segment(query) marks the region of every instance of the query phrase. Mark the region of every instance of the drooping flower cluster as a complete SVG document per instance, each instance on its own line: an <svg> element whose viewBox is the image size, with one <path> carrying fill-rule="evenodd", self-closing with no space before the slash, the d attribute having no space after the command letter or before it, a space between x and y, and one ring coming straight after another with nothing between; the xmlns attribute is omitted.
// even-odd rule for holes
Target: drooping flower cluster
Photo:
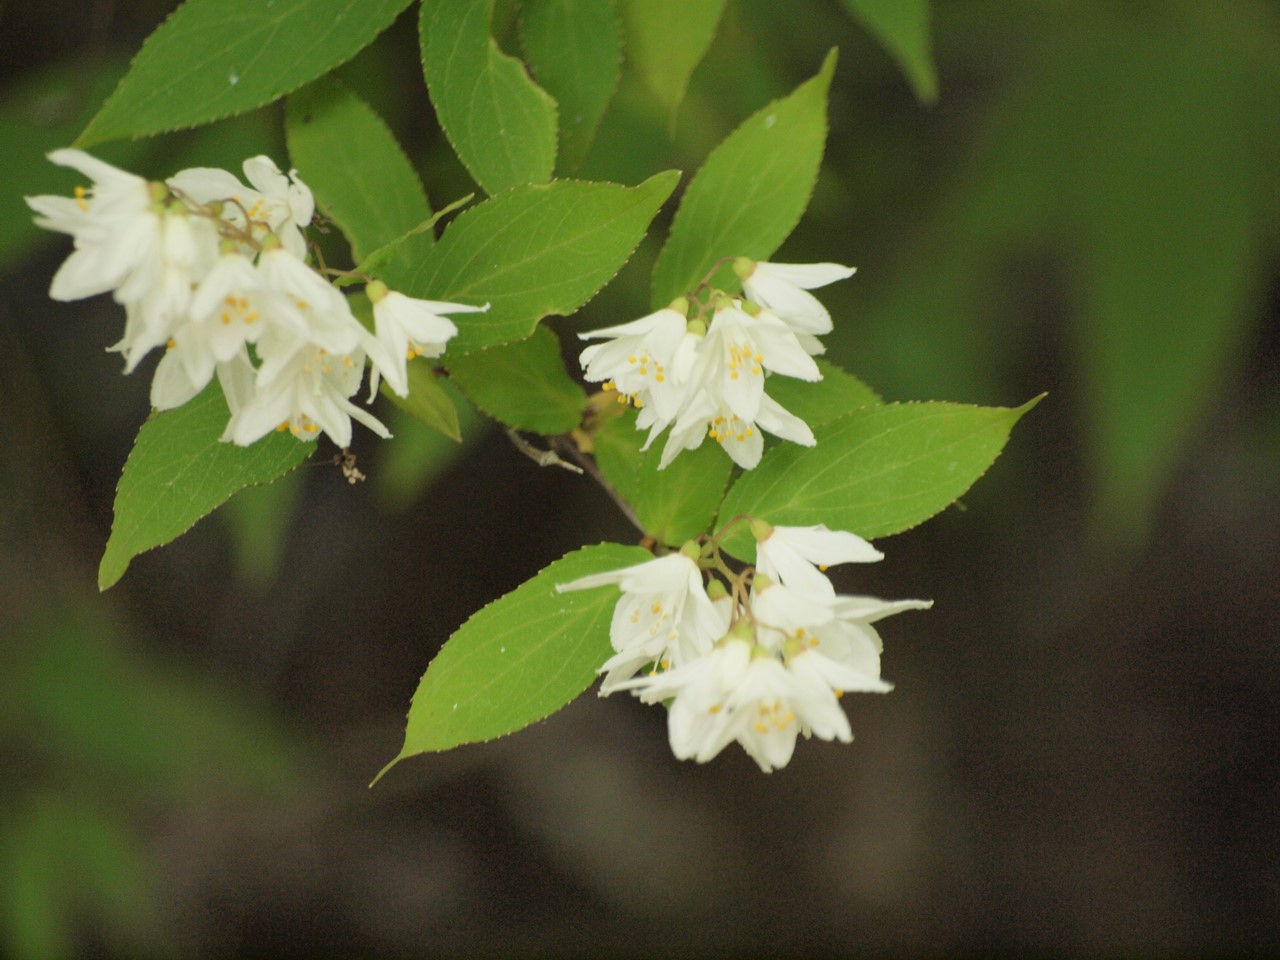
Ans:
<svg viewBox="0 0 1280 960"><path fill-rule="evenodd" d="M373 304L375 332L371 333L356 319L345 296L307 261L305 230L316 212L312 193L293 171L286 175L266 156L252 157L242 165L249 187L227 170L189 168L162 182L151 182L71 148L50 153L52 162L78 170L92 181L72 197L40 196L26 198L41 226L72 235L75 249L54 277L49 295L65 302L108 292L126 309L125 335L110 349L123 355L128 374L156 347L166 347L152 380L151 401L160 410L186 404L217 376L232 415L222 438L246 446L275 430L288 430L301 440L314 440L322 430L340 447L349 446L354 418L385 438L389 431L372 414L349 400L360 387L366 359L373 365L372 388L381 376L401 396L408 392L406 361L416 355L439 356L457 329L443 314L488 308L412 299L369 277L366 291Z"/></svg>
<svg viewBox="0 0 1280 960"><path fill-rule="evenodd" d="M598 671L605 674L600 695L628 689L648 704L669 701L669 742L676 757L706 762L736 739L765 772L787 765L799 734L849 742L853 736L839 699L845 691L888 692L892 686L880 678L881 639L872 624L884 617L910 609L927 609L932 602L919 600L885 601L869 597L838 595L823 571L831 564L882 560L878 550L857 535L824 527L776 527L755 519L750 523L757 540L757 563L735 575L720 557L713 537L704 547L690 541L680 551L624 569L592 575L556 587L563 592L615 584L623 591L610 624L614 654Z"/></svg>
<svg viewBox="0 0 1280 960"><path fill-rule="evenodd" d="M704 301L681 298L665 308L635 321L581 334L582 339L604 339L582 350L580 358L587 381L598 382L638 409L637 428L649 430L645 449L670 426L659 469L667 467L681 451L698 448L708 435L717 441L735 462L747 470L757 465L763 452L762 431L808 446L816 442L809 426L765 393L766 378L776 374L812 381L822 378L813 356L825 351L817 336L833 329L829 311L808 291L847 277L855 270L836 264L775 264L738 258L733 265L742 281L745 298L712 290Z"/></svg>

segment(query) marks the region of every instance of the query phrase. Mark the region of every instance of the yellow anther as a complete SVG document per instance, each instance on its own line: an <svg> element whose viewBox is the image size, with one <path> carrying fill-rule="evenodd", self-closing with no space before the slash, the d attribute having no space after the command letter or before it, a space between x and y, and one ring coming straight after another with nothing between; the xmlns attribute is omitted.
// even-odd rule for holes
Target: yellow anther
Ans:
<svg viewBox="0 0 1280 960"><path fill-rule="evenodd" d="M318 426L312 423L308 423L304 426L304 430L309 433L313 433L318 431Z"/></svg>
<svg viewBox="0 0 1280 960"><path fill-rule="evenodd" d="M221 322L225 325L229 325L231 321L231 317L230 313L225 311L220 315Z"/></svg>
<svg viewBox="0 0 1280 960"><path fill-rule="evenodd" d="M722 705L716 704L708 708L708 712L712 714L716 714L722 711Z"/></svg>
<svg viewBox="0 0 1280 960"><path fill-rule="evenodd" d="M276 431L278 433L284 432L285 430L290 429L290 424L287 420L282 422L277 426Z"/></svg>

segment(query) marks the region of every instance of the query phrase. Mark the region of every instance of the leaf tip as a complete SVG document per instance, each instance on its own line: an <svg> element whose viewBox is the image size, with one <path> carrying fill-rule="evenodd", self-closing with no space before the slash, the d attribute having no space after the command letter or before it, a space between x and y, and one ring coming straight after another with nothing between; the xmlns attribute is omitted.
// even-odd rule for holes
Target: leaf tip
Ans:
<svg viewBox="0 0 1280 960"><path fill-rule="evenodd" d="M372 789L385 775L406 756L402 751L380 770L369 784L367 789Z"/></svg>
<svg viewBox="0 0 1280 960"><path fill-rule="evenodd" d="M120 581L128 566L128 560L122 565L116 563L108 544L108 549L105 553L100 563L97 580L99 592L104 592Z"/></svg>
<svg viewBox="0 0 1280 960"><path fill-rule="evenodd" d="M1019 419L1037 405L1048 396L1048 392L1045 391L1031 399L1022 405L1012 409Z"/></svg>
<svg viewBox="0 0 1280 960"><path fill-rule="evenodd" d="M828 52L824 59L823 64L819 72L819 75L828 85L833 77L838 60L839 48L833 46Z"/></svg>

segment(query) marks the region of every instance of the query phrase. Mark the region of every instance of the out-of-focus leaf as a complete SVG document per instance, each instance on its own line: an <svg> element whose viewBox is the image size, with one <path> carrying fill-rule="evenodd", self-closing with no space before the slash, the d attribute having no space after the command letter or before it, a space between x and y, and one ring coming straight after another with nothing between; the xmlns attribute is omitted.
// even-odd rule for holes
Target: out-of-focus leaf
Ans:
<svg viewBox="0 0 1280 960"><path fill-rule="evenodd" d="M683 452L664 470L657 470L666 437L658 437L647 451L640 451L648 432L635 429L635 411L628 411L603 423L594 438L596 459L603 476L632 509L647 534L659 542L675 546L704 532L716 516L733 464L726 454L714 443L705 443L696 450Z"/></svg>
<svg viewBox="0 0 1280 960"><path fill-rule="evenodd" d="M116 494L112 532L99 568L98 588L106 590L120 579L134 556L174 539L244 487L269 482L292 470L314 451L314 444L300 442L289 434L273 434L246 448L219 441L230 414L218 384L212 383L202 394L177 409L155 414L144 424L127 461Z"/></svg>
<svg viewBox="0 0 1280 960"><path fill-rule="evenodd" d="M405 510L453 463L479 438L483 436L490 421L474 410L457 388L446 380L440 383L456 411L461 440L452 439L397 408L392 410L387 422L394 435L394 441L380 446L378 460L368 476L382 502L392 510Z"/></svg>
<svg viewBox="0 0 1280 960"><path fill-rule="evenodd" d="M750 515L772 523L801 526L819 523L871 539L904 531L935 515L959 498L990 467L1005 445L1012 427L1040 398L1017 408L988 408L947 403L896 404L862 409L814 430L817 443L813 448L784 443L768 452L756 468L743 474L732 486L721 509L720 525L739 515ZM754 540L744 526L731 533L724 548L747 561L754 557Z"/></svg>
<svg viewBox="0 0 1280 960"><path fill-rule="evenodd" d="M302 776L298 748L269 713L251 708L217 684L131 654L115 633L101 608L79 608L72 604L34 613L19 643L5 653L0 689L8 709L19 718L24 730L65 768L83 771L106 791L118 787L131 797L141 788L182 800L207 798L211 791L286 793L296 788Z"/></svg>
<svg viewBox="0 0 1280 960"><path fill-rule="evenodd" d="M466 210L455 219L431 251L413 269L387 282L407 295L441 301L491 305L490 311L453 317L460 333L448 343L451 356L528 337L543 316L572 313L613 277L629 257L679 178L675 170L655 175L633 189L616 184L563 181L517 188Z"/></svg>
<svg viewBox="0 0 1280 960"><path fill-rule="evenodd" d="M332 217L349 241L356 261L363 260L377 248L401 237L429 218L431 211L421 181L385 123L363 102L336 80L325 78L289 96L286 126L291 160L316 197L318 210ZM429 228L397 247L396 256L405 268L425 254L435 239Z"/></svg>
<svg viewBox="0 0 1280 960"><path fill-rule="evenodd" d="M971 151L970 164L923 247L905 252L897 281L863 313L861 334L894 347L874 359L877 379L893 392L992 396L1002 375L1045 337L1025 316L993 308L993 263L1007 262L1010 251L1028 251L1034 268L1045 262L1073 313L1065 323L1082 410L1082 431L1094 481L1096 533L1114 545L1142 543L1177 462L1223 388L1255 314L1263 211L1274 207L1263 154L1280 109L1276 67L1261 69L1249 17L1237 22L1223 10L1182 5L1177 15L1154 23L1107 5L1064 19L1032 70L1004 95Z"/></svg>
<svg viewBox="0 0 1280 960"><path fill-rule="evenodd" d="M424 75L439 123L464 165L484 190L492 195L520 185L546 182L554 171L557 143L556 102L530 78L521 62L501 52L490 34L491 0L422 0L420 35Z"/></svg>
<svg viewBox="0 0 1280 960"><path fill-rule="evenodd" d="M665 245L653 270L652 305L660 308L692 288L723 258L745 256L766 261L795 227L808 204L822 158L827 128L826 113L827 95L837 58L834 49L827 57L820 72L789 95L764 107L745 121L713 151L686 190ZM725 289L737 281L727 266L719 270L717 285Z"/></svg>
<svg viewBox="0 0 1280 960"><path fill-rule="evenodd" d="M258 588L265 588L278 578L289 531L296 517L303 492L302 473L294 471L271 483L246 488L230 499L218 513L230 533L235 572L241 580Z"/></svg>
<svg viewBox="0 0 1280 960"><path fill-rule="evenodd" d="M186 0L145 42L123 80L77 140L79 148L123 137L135 138L183 127L194 126L262 106L325 74L363 49L393 21L410 0L292 0L278 5L257 0Z"/></svg>
<svg viewBox="0 0 1280 960"><path fill-rule="evenodd" d="M525 0L520 11L520 32L526 55L537 81L556 99L559 106L561 169L573 170L579 166L589 150L599 123L617 86L621 64L621 39L619 25L612 0Z"/></svg>
<svg viewBox="0 0 1280 960"><path fill-rule="evenodd" d="M627 58L667 112L672 127L679 106L684 97L690 77L710 46L725 5L725 0L621 0L620 6L624 22Z"/></svg>
<svg viewBox="0 0 1280 960"><path fill-rule="evenodd" d="M643 548L604 543L579 549L554 562L524 584L480 610L458 629L431 663L416 692L409 713L404 745L395 759L379 774L379 778L400 760L413 755L491 739L519 730L563 707L588 687L611 652L609 625L619 595L615 588L558 593L554 587L587 575L626 567L652 558Z"/></svg>
<svg viewBox="0 0 1280 960"><path fill-rule="evenodd" d="M25 77L0 96L0 154L4 159L6 189L0 192L0 268L37 249L37 244L68 241L58 235L35 226L23 197L44 194L69 195L76 184L84 182L81 174L48 162L46 154L69 143L127 67L125 62L112 59L88 67L82 62L56 64ZM117 144L99 154L104 160L127 168L133 166L148 147L141 144Z"/></svg>
<svg viewBox="0 0 1280 960"><path fill-rule="evenodd" d="M539 328L527 339L445 359L451 376L478 408L513 428L549 435L567 433L579 424L586 401L585 391L566 373L557 337L547 328Z"/></svg>
<svg viewBox="0 0 1280 960"><path fill-rule="evenodd" d="M897 62L911 84L918 99L923 102L934 102L938 93L937 76L931 49L929 0L841 0L851 15L876 37L879 42Z"/></svg>
<svg viewBox="0 0 1280 960"><path fill-rule="evenodd" d="M73 802L66 797L51 793L32 793L17 811L9 810L0 831L0 866L6 878L0 898L0 944L11 957L70 958L77 955L75 931L83 925L86 912L92 917L104 938L126 952L153 944L159 926L155 909L155 879L143 845L119 820L89 804Z"/></svg>

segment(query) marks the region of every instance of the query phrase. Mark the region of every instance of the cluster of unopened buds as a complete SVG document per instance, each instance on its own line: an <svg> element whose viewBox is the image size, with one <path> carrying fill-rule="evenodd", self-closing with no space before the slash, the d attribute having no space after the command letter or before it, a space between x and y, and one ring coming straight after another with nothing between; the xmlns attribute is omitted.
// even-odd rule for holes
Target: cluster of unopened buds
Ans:
<svg viewBox="0 0 1280 960"><path fill-rule="evenodd" d="M75 249L53 278L50 294L56 300L74 300L108 292L126 309L124 337L110 349L123 354L127 374L155 347L166 348L152 381L151 404L161 410L180 406L201 392L217 375L232 415L222 438L245 446L278 429L311 441L323 430L340 448L350 445L352 417L385 438L389 431L368 411L350 401L362 382L366 358L372 367L370 400L381 377L401 396L408 394L407 360L417 355L438 357L458 329L442 313L483 311L486 307L414 299L389 290L380 280L360 275L373 308L374 332L362 325L328 275L343 272L318 270L309 263L305 232L316 210L312 193L293 170L287 176L266 156L253 157L243 164L249 187L225 169L189 168L162 182L150 182L71 148L50 153L52 162L76 169L92 181L72 196L27 197L40 225L73 236Z"/></svg>
<svg viewBox="0 0 1280 960"><path fill-rule="evenodd" d="M748 470L759 464L763 449L762 431L807 446L816 442L808 425L765 393L766 377L778 374L812 382L823 379L813 357L825 351L817 336L832 331L829 311L808 291L851 276L855 269L832 263L790 264L759 262L740 257L732 261L744 291L736 296L701 285L696 292L636 321L580 334L583 339L607 338L582 350L580 358L587 381L598 382L638 409L637 428L650 430L644 449L671 426L658 469L666 468L680 452L697 448L708 435L717 441L738 465Z"/></svg>
<svg viewBox="0 0 1280 960"><path fill-rule="evenodd" d="M736 573L723 559L717 542L734 524L729 524L716 535L641 564L557 585L559 592L617 585L622 591L609 629L614 655L603 664L601 695L628 689L646 703L669 702L668 725L670 746L677 757L705 763L736 739L765 772L788 764L799 735L849 742L853 735L839 699L845 692L888 692L892 687L879 676L882 643L873 623L897 612L931 607L931 600L883 601L872 597L839 595L824 571L832 564L878 561L884 556L863 538L822 525L807 527L776 526L745 517L756 539L756 563Z"/></svg>

